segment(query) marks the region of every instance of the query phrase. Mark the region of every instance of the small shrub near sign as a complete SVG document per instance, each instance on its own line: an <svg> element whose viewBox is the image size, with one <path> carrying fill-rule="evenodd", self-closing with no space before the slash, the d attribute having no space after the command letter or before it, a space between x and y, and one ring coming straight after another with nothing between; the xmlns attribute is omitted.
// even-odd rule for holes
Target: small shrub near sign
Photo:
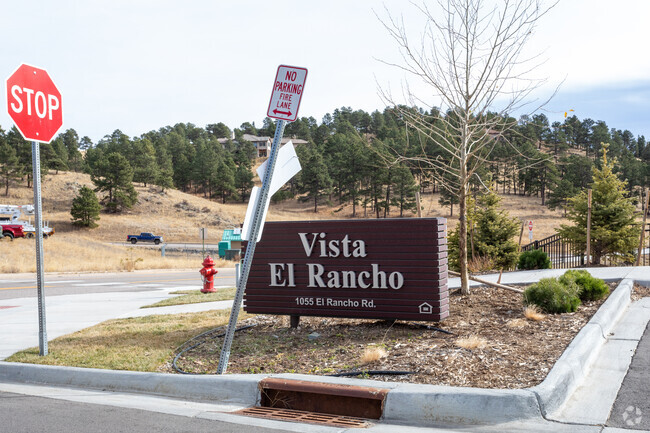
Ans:
<svg viewBox="0 0 650 433"><path fill-rule="evenodd" d="M525 290L524 295L525 304L533 304L539 306L544 312L554 314L572 312L576 311L581 302L578 296L578 289L577 284L573 283L567 285L563 284L556 278L543 278L537 283L532 285Z"/></svg>
<svg viewBox="0 0 650 433"><path fill-rule="evenodd" d="M536 305L545 312L550 313L563 313L576 311L582 301L590 301L602 299L609 294L609 288L604 281L592 276L587 270L568 270L560 278L544 278L527 288L524 293L524 303L527 305Z"/></svg>
<svg viewBox="0 0 650 433"><path fill-rule="evenodd" d="M517 268L523 270L546 269L551 269L551 262L547 254L543 250L537 249L532 250L523 252L519 257Z"/></svg>
<svg viewBox="0 0 650 433"><path fill-rule="evenodd" d="M577 285L579 289L579 296L582 301L590 301L602 299L609 294L609 288L606 283L602 280L592 276L587 270L569 270L562 275L559 280L562 284L569 285L573 283Z"/></svg>

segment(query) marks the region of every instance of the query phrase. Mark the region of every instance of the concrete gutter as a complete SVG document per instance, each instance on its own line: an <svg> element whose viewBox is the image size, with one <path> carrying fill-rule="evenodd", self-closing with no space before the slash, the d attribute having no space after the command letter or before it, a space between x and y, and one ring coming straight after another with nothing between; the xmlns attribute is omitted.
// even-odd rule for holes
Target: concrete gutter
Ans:
<svg viewBox="0 0 650 433"><path fill-rule="evenodd" d="M531 388L518 390L469 388L382 382L377 381L290 374L274 375L245 375L203 376L132 372L0 362L0 380L5 381L100 389L115 391L154 394L190 400L205 400L240 406L254 406L260 402L259 382L266 377L389 389L384 405L383 421L418 425L463 424L492 424L529 419L541 419L561 406L575 390L598 355L610 331L628 307L633 283L633 279L624 279L570 344L541 384Z"/></svg>

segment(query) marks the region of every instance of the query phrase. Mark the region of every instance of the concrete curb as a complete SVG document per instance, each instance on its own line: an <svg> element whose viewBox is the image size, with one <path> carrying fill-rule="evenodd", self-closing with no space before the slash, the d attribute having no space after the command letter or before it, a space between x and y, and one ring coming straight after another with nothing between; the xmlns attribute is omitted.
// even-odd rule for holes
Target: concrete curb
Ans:
<svg viewBox="0 0 650 433"><path fill-rule="evenodd" d="M143 393L178 398L197 400L217 401L221 403L244 406L255 406L259 401L258 383L265 375L227 375L223 376L201 375L179 375L125 371L70 367L50 366L4 362L0 361L0 380L15 382L100 389L121 392Z"/></svg>
<svg viewBox="0 0 650 433"><path fill-rule="evenodd" d="M634 282L630 279L624 279L572 341L541 384L529 389L539 397L540 410L544 416L560 408L570 395L575 391L583 377L598 355L610 331L626 310L630 303L630 297Z"/></svg>
<svg viewBox="0 0 650 433"><path fill-rule="evenodd" d="M289 379L372 387L389 389L385 403L383 421L423 425L440 424L492 424L543 417L559 408L577 387L599 352L613 326L629 305L634 280L624 279L591 319L576 336L541 384L528 389L513 390L468 388L381 382L377 381L290 374L274 375L236 375L214 376L176 375L160 373L148 373L37 365L0 362L0 379L7 381L101 389L115 391L154 394L177 398L206 400L235 405L252 406L260 402L259 381L266 377L278 377Z"/></svg>

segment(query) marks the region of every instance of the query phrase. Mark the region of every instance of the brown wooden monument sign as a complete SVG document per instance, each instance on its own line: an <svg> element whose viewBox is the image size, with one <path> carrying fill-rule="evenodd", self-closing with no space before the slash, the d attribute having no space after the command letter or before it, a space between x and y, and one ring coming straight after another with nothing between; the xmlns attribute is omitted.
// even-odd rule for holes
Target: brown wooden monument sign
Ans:
<svg viewBox="0 0 650 433"><path fill-rule="evenodd" d="M398 219L274 222L266 222L262 240L257 244L244 297L244 310L249 313L334 317L396 319L423 321L440 321L448 316L447 257L446 218L425 218L421 219Z"/></svg>

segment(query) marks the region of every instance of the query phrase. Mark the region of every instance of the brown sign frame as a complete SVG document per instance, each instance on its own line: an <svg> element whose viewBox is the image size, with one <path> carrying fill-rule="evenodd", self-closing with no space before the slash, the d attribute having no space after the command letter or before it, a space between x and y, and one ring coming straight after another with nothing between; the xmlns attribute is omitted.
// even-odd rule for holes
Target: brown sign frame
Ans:
<svg viewBox="0 0 650 433"><path fill-rule="evenodd" d="M244 310L249 313L330 317L397 319L421 321L440 321L449 316L447 277L447 234L445 218L421 218L415 219L341 220L284 222L266 222L262 240L257 244L244 297Z"/></svg>

